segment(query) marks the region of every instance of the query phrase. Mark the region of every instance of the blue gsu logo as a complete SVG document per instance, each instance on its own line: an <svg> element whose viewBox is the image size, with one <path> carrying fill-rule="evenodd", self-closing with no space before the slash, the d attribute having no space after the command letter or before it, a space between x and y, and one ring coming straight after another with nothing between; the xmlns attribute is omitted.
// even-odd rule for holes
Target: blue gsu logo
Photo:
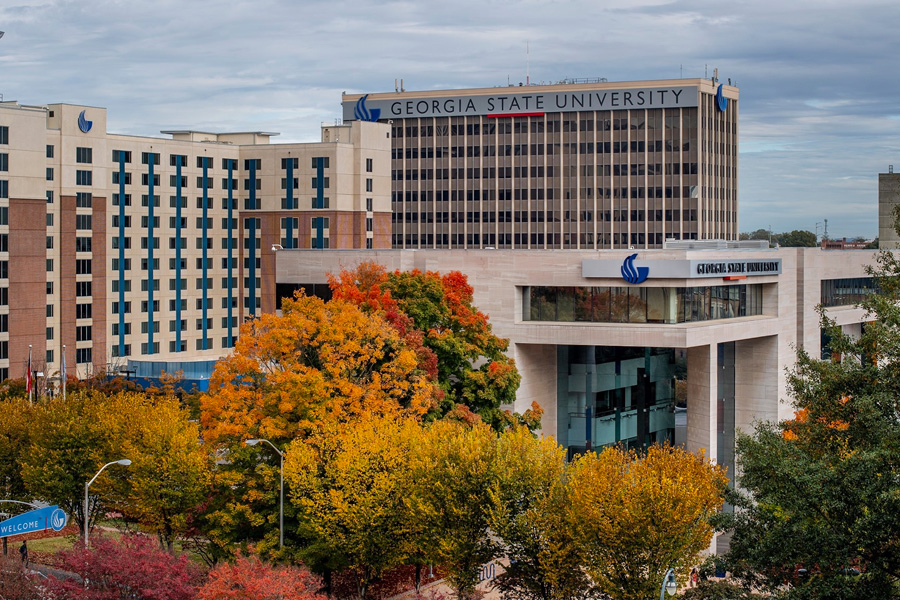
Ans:
<svg viewBox="0 0 900 600"><path fill-rule="evenodd" d="M719 84L716 95L716 106L720 112L725 112L727 108L728 103L728 99L723 95L723 84Z"/></svg>
<svg viewBox="0 0 900 600"><path fill-rule="evenodd" d="M88 121L85 116L86 111L82 110L78 118L78 126L82 133L88 133L92 126L92 121Z"/></svg>
<svg viewBox="0 0 900 600"><path fill-rule="evenodd" d="M381 112L381 109L368 109L365 102L369 94L366 94L357 101L354 111L355 118L359 120L375 122L379 120Z"/></svg>
<svg viewBox="0 0 900 600"><path fill-rule="evenodd" d="M67 522L67 517L64 511L58 508L51 513L49 522L51 527L54 531L61 531L65 526Z"/></svg>
<svg viewBox="0 0 900 600"><path fill-rule="evenodd" d="M635 258L637 257L637 252L627 257L623 262L621 269L622 278L628 283L633 284L639 284L643 282L648 278L649 272L649 267L635 267L633 263Z"/></svg>

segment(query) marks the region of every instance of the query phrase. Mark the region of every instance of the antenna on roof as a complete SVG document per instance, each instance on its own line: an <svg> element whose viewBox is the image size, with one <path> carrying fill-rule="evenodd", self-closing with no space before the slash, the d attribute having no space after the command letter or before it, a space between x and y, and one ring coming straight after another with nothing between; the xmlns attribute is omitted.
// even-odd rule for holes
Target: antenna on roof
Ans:
<svg viewBox="0 0 900 600"><path fill-rule="evenodd" d="M530 85L530 60L529 41L526 40L526 86Z"/></svg>

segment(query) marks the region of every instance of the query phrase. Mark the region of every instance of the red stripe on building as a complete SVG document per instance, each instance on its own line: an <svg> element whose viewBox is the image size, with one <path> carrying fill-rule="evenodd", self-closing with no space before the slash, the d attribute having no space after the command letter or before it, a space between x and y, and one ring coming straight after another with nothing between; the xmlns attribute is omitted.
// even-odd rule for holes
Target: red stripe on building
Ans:
<svg viewBox="0 0 900 600"><path fill-rule="evenodd" d="M533 112L529 113L509 113L491 114L485 116L488 118L500 118L523 117L535 117L544 116L545 112Z"/></svg>

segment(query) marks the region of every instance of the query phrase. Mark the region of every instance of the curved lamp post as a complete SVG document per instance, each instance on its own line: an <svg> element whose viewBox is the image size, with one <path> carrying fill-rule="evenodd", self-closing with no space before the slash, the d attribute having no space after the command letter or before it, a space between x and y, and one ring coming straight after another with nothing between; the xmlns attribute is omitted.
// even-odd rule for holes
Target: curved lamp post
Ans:
<svg viewBox="0 0 900 600"><path fill-rule="evenodd" d="M283 549L283 485L284 481L283 476L283 472L284 454L267 439L247 439L244 444L251 446L254 446L261 442L265 442L274 449L280 458L280 488L279 493L280 497L279 516L279 548Z"/></svg>
<svg viewBox="0 0 900 600"><path fill-rule="evenodd" d="M666 573L663 580L660 593L660 600L665 600L666 593L671 596L675 595L677 591L677 584L674 570L670 568Z"/></svg>
<svg viewBox="0 0 900 600"><path fill-rule="evenodd" d="M85 483L84 514L84 535L85 547L89 548L89 487L106 468L111 465L116 464L124 466L128 466L132 464L131 459L122 459L110 462L104 465L95 475L91 480Z"/></svg>

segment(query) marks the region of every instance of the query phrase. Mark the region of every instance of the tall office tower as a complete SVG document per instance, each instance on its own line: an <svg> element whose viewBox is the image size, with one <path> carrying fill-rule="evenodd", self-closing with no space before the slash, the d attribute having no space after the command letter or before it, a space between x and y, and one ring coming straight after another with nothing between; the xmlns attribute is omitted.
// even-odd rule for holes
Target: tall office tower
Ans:
<svg viewBox="0 0 900 600"><path fill-rule="evenodd" d="M440 90L343 96L343 120L390 122L392 135L392 244L394 248L477 248L554 249L661 248L665 239L737 239L738 88L705 78L614 83L603 81L571 80L555 84L460 90Z"/></svg>

